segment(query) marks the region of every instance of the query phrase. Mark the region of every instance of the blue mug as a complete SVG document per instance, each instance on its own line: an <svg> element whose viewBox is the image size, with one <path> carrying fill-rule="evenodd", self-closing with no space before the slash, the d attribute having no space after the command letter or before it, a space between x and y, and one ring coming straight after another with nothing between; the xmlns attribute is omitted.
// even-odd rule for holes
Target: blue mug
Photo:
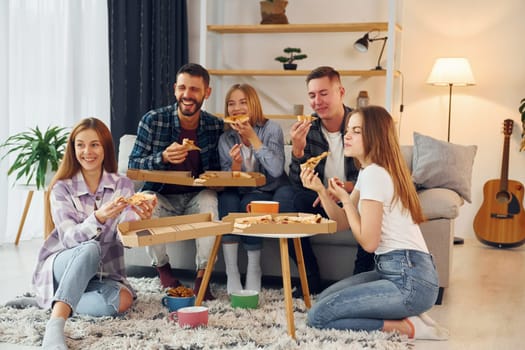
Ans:
<svg viewBox="0 0 525 350"><path fill-rule="evenodd" d="M195 302L195 296L187 297L177 297L167 295L163 297L161 301L164 306L168 308L170 312L176 311L181 308L184 307L194 306Z"/></svg>

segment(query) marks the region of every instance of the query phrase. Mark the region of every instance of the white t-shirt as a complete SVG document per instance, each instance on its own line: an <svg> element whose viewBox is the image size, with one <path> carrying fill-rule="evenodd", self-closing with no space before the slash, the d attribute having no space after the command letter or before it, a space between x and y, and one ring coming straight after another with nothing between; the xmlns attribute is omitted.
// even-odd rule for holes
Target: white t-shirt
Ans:
<svg viewBox="0 0 525 350"><path fill-rule="evenodd" d="M346 181L345 169L344 152L344 146L342 140L342 136L340 131L334 132L329 132L322 126L322 132L328 142L329 146L330 153L326 160L324 171L324 179L322 179L325 186L327 185L330 178L337 177L341 180Z"/></svg>
<svg viewBox="0 0 525 350"><path fill-rule="evenodd" d="M355 187L359 192L359 200L358 211L361 211L361 200L371 200L378 201L383 203L383 213L380 243L375 252L379 255L395 250L406 249L422 251L428 253L428 249L421 232L419 225L414 223L409 211L403 208L399 200L392 206L392 201L394 193L394 188L392 179L386 169L375 164L371 164L360 171Z"/></svg>

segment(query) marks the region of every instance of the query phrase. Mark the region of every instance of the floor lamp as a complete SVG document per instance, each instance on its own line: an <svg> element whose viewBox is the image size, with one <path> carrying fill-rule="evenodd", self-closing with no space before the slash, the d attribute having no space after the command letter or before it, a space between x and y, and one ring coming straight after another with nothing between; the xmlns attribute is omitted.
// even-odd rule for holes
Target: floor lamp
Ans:
<svg viewBox="0 0 525 350"><path fill-rule="evenodd" d="M452 87L455 86L464 86L475 85L475 82L469 62L466 58L438 58L434 64L431 72L427 80L428 84L439 86L449 86L448 124L447 142L450 142L451 114L451 109ZM459 237L454 237L454 244L463 244L464 242L463 238Z"/></svg>

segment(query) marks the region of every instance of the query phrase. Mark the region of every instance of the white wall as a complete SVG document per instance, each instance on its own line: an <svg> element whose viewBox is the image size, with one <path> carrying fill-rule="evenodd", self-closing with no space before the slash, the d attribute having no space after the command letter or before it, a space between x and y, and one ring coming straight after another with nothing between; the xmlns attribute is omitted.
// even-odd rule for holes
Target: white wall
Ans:
<svg viewBox="0 0 525 350"><path fill-rule="evenodd" d="M405 78L404 102L405 108L401 121L400 139L402 144L413 144L412 135L414 131L445 140L447 136L448 88L429 86L425 82L436 57L459 56L469 58L477 84L471 87L458 87L453 90L451 131L451 142L461 144L476 144L478 148L472 178L473 204L464 204L456 224L457 236L473 237L472 221L483 199L482 188L486 180L500 177L503 138L501 127L504 119L511 118L515 121L511 142L509 178L525 183L525 152L518 152L521 130L521 120L517 110L520 99L525 98L525 53L521 37L525 32L525 3L521 0L509 0L497 2L490 0L417 0L405 0L402 15L402 37L401 68ZM310 58L298 62L300 69L311 69L319 65L331 65L338 69L366 69L375 65L380 48L378 43L371 44L368 54L359 53L352 49L352 43L363 33L339 33L335 34L222 35L226 49L219 57L218 47L210 46L206 64L207 68L220 68L213 65L219 63L236 68L276 69L280 64L272 59L279 55L284 46L299 46ZM387 1L332 0L328 1L302 0L290 0L286 11L290 23L314 23L387 21ZM232 83L243 81L253 84L260 92L265 113L288 113L294 103L306 103L306 91L303 78L231 78L219 79L212 76L212 83L217 101L208 104L208 110L217 112L221 111L224 92ZM232 0L210 0L209 23L218 24L223 14L225 24L254 24L260 22L258 1ZM343 78L347 93L346 100L349 105L354 105L358 91L362 89L370 91L371 103L382 104L384 100L383 78ZM190 20L190 59L198 62L199 26L199 1L188 1Z"/></svg>

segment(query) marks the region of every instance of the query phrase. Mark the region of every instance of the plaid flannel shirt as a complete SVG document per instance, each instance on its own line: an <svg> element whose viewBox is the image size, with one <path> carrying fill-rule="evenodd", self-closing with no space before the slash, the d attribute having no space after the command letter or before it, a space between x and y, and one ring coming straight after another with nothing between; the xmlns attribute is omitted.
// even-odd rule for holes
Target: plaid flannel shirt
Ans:
<svg viewBox="0 0 525 350"><path fill-rule="evenodd" d="M162 152L172 143L179 140L181 129L180 121L177 112L177 104L176 104L149 111L144 115L139 123L136 140L130 155L128 164L128 168L154 170L173 170L173 164L162 162ZM218 149L218 144L219 138L223 131L224 124L222 120L205 111L201 111L197 133L197 143L201 150L200 152L202 171L213 170L221 170L220 165ZM160 192L164 184L146 182L141 190L149 190Z"/></svg>

